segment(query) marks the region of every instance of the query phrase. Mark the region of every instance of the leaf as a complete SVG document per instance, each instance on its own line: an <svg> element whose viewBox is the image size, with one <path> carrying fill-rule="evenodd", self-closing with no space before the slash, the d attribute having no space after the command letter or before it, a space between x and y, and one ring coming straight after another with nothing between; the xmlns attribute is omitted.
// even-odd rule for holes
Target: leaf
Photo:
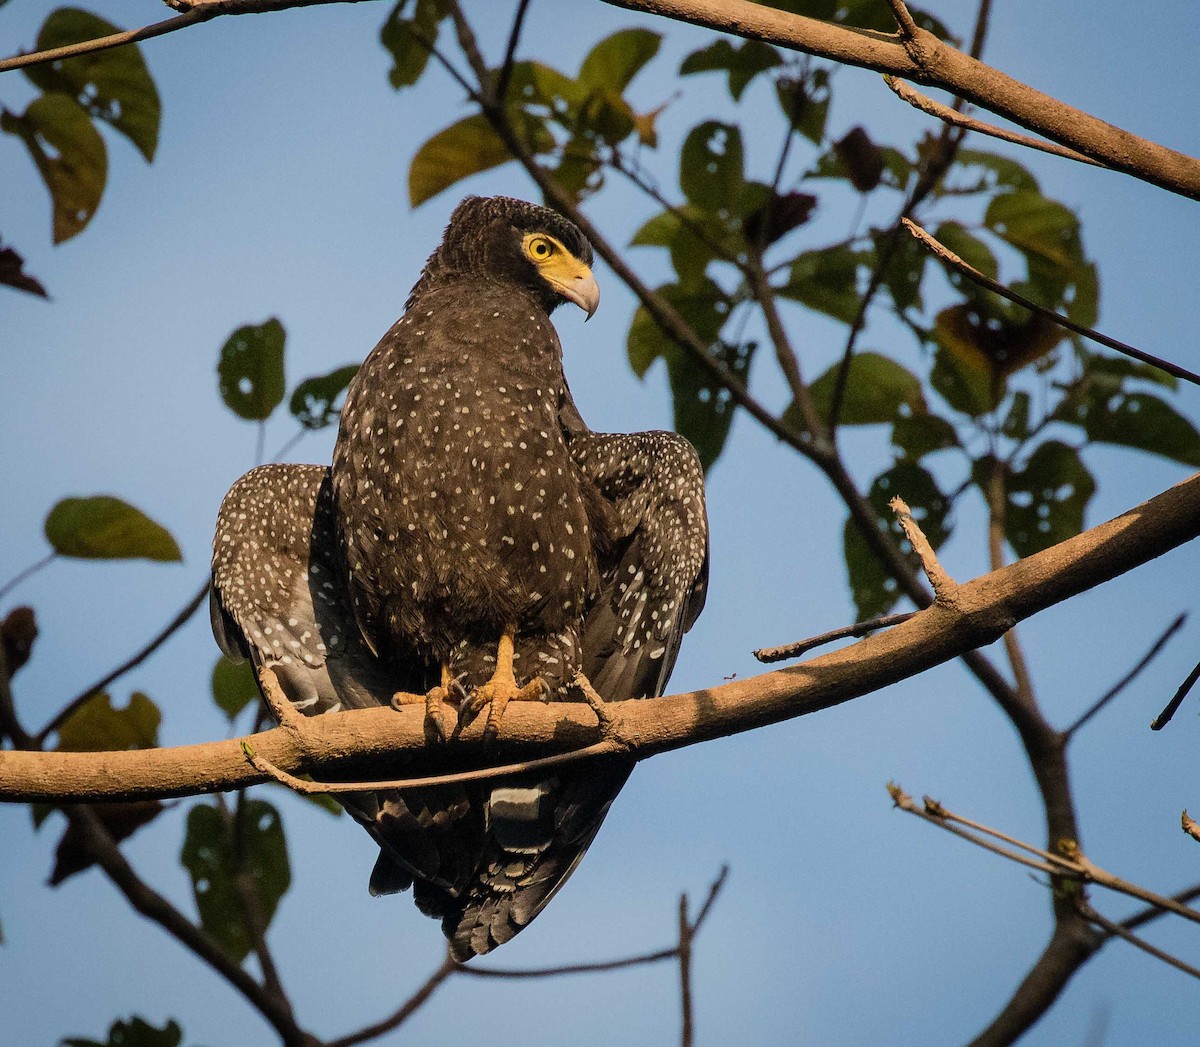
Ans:
<svg viewBox="0 0 1200 1047"><path fill-rule="evenodd" d="M73 752L133 750L155 748L158 744L158 730L162 715L152 700L141 692L133 692L127 705L123 708L114 707L107 692L98 692L82 705L59 727L57 750Z"/></svg>
<svg viewBox="0 0 1200 1047"><path fill-rule="evenodd" d="M968 149L960 149L955 156L955 165L969 168L977 167L982 170L983 180L979 187L979 191L1011 191L1040 193L1038 183L1032 174L1020 163L1008 157L984 151Z"/></svg>
<svg viewBox="0 0 1200 1047"><path fill-rule="evenodd" d="M13 609L0 623L0 648L3 652L5 667L11 678L29 661L38 632L34 610L27 606L20 606Z"/></svg>
<svg viewBox="0 0 1200 1047"><path fill-rule="evenodd" d="M778 49L761 41L747 40L736 46L729 39L721 38L710 45L693 52L686 57L680 67L679 74L683 76L704 72L723 71L728 74L728 88L733 101L739 101L742 94L751 81L762 72L782 64L784 60Z"/></svg>
<svg viewBox="0 0 1200 1047"><path fill-rule="evenodd" d="M380 42L392 56L393 66L388 75L391 86L398 90L416 83L427 66L432 47L437 42L441 21L449 12L448 0L416 0L413 16L408 18L403 17L404 10L410 6L408 0L400 0L389 14L380 31Z"/></svg>
<svg viewBox="0 0 1200 1047"><path fill-rule="evenodd" d="M882 163L882 170L879 181L890 188L901 190L905 188L912 173L913 165L904 155L893 147L875 145ZM856 177L855 173L834 147L819 157L813 169L806 174L806 178L837 178L852 181Z"/></svg>
<svg viewBox="0 0 1200 1047"><path fill-rule="evenodd" d="M930 473L912 462L899 462L876 478L867 494L881 521L885 521L893 536L907 550L909 545L888 503L897 494L906 501L934 549L939 548L950 535L950 501L942 494ZM899 586L876 557L852 520L848 519L844 527L843 542L849 582L859 620L880 616L890 610L900 595ZM916 564L916 558L910 553L910 558Z"/></svg>
<svg viewBox="0 0 1200 1047"><path fill-rule="evenodd" d="M784 236L809 220L817 204L817 197L811 194L793 191L782 194L772 193L763 205L750 211L743 220L742 227L746 242L762 252Z"/></svg>
<svg viewBox="0 0 1200 1047"><path fill-rule="evenodd" d="M226 715L231 722L249 704L257 700L259 693L252 668L248 661L236 661L223 655L215 663L211 679L211 688L214 702Z"/></svg>
<svg viewBox="0 0 1200 1047"><path fill-rule="evenodd" d="M942 417L929 413L908 417L901 417L893 424L892 443L902 451L904 457L914 462L931 453L960 445L957 432L952 424Z"/></svg>
<svg viewBox="0 0 1200 1047"><path fill-rule="evenodd" d="M670 382L673 396L675 429L692 443L706 473L717 460L727 439L736 405L730 392L711 378L698 362L678 350L667 359ZM757 343L741 345L718 344L712 354L735 376L745 382Z"/></svg>
<svg viewBox="0 0 1200 1047"><path fill-rule="evenodd" d="M251 941L246 929L238 896L237 878L256 895L257 908L265 924L269 924L283 895L290 885L290 869L282 824L276 809L265 801L249 798L243 800L243 816L238 827L233 815L214 804L196 803L189 811L180 861L190 874L202 926L221 944L233 959L240 962L250 951Z"/></svg>
<svg viewBox="0 0 1200 1047"><path fill-rule="evenodd" d="M101 822L114 842L119 843L130 837L160 814L166 807L158 800L97 803L91 805L92 812ZM56 887L71 877L85 871L95 864L96 860L87 842L88 834L73 821L69 823L56 848L54 868L47 882L49 886Z"/></svg>
<svg viewBox="0 0 1200 1047"><path fill-rule="evenodd" d="M1031 400L1029 393L1022 391L1018 391L1014 395L1008 412L1001 426L1002 434L1014 440L1020 441L1026 439L1030 434L1030 422Z"/></svg>
<svg viewBox="0 0 1200 1047"><path fill-rule="evenodd" d="M49 297L43 285L34 277L23 270L24 260L12 247L0 247L0 284L8 286L45 298Z"/></svg>
<svg viewBox="0 0 1200 1047"><path fill-rule="evenodd" d="M870 252L856 250L846 245L836 245L831 247L804 252L793 261L786 284L778 288L778 293L847 324L853 323L862 302L857 285L859 267L868 265L873 256Z"/></svg>
<svg viewBox="0 0 1200 1047"><path fill-rule="evenodd" d="M926 248L913 237L902 231L882 278L897 308L902 313L910 308L923 309L921 286L929 253ZM877 230L872 236L878 257L883 255L881 248L889 233Z"/></svg>
<svg viewBox="0 0 1200 1047"><path fill-rule="evenodd" d="M177 1047L181 1044L183 1035L181 1027L173 1020L169 1020L162 1029L152 1026L138 1016L133 1016L128 1021L120 1020L111 1025L107 1041L103 1042L80 1038L66 1038L61 1041L61 1047Z"/></svg>
<svg viewBox="0 0 1200 1047"><path fill-rule="evenodd" d="M0 130L16 135L24 141L51 195L53 207L53 242L58 244L76 235L89 223L99 205L107 180L107 154L104 142L85 110L72 98L62 93L50 93L35 99L19 117L5 110L0 115Z"/></svg>
<svg viewBox="0 0 1200 1047"><path fill-rule="evenodd" d="M128 559L141 558L162 562L182 561L182 554L175 540L167 530L133 506L118 498L104 495L64 498L52 508L44 523L45 538L59 555L88 559Z"/></svg>
<svg viewBox="0 0 1200 1047"><path fill-rule="evenodd" d="M778 77L775 82L777 98L784 115L794 129L815 145L820 145L823 139L831 97L827 70L818 68L801 77Z"/></svg>
<svg viewBox="0 0 1200 1047"><path fill-rule="evenodd" d="M1059 267L1071 268L1081 260L1078 219L1070 209L1033 191L1020 191L998 195L992 199L985 214L985 226L1028 257L1043 259Z"/></svg>
<svg viewBox="0 0 1200 1047"><path fill-rule="evenodd" d="M1020 558L1031 555L1082 532L1085 508L1095 489L1094 480L1074 449L1061 441L1051 440L1038 446L1022 471L1009 473L1006 478L1007 503L1005 532L1010 545Z"/></svg>
<svg viewBox="0 0 1200 1047"><path fill-rule="evenodd" d="M283 399L285 391L284 360L286 332L278 318L272 318L259 325L246 325L235 330L221 349L217 370L220 395L227 406L242 419L261 421L269 417Z"/></svg>
<svg viewBox="0 0 1200 1047"><path fill-rule="evenodd" d="M678 284L667 284L656 289L656 293L668 302L692 328L702 341L710 345L715 342L727 315L727 308L721 288L707 277L692 287L684 287ZM660 357L669 359L679 348L663 331L643 306L639 306L634 315L627 337L627 355L632 368L639 378L644 377L650 366ZM718 307L725 306L725 312Z"/></svg>
<svg viewBox="0 0 1200 1047"><path fill-rule="evenodd" d="M854 425L895 422L899 419L922 414L927 410L919 379L895 360L876 352L864 351L852 356L843 394L840 416L840 424ZM840 361L818 377L810 387L810 395L818 416L828 422L838 373L841 366Z"/></svg>
<svg viewBox="0 0 1200 1047"><path fill-rule="evenodd" d="M710 120L695 126L686 138L681 152L680 185L689 202L704 211L715 213L728 208L731 201L736 200L743 181L743 150L740 132L737 126Z"/></svg>
<svg viewBox="0 0 1200 1047"><path fill-rule="evenodd" d="M639 71L656 55L661 43L661 35L650 30L633 28L618 31L596 44L582 62L577 82L585 91L606 90L622 94Z"/></svg>
<svg viewBox="0 0 1200 1047"><path fill-rule="evenodd" d="M60 92L76 99L93 118L106 122L132 142L148 162L153 160L157 145L161 115L161 104L157 90L138 45L126 45L23 69L25 75L46 93ZM38 35L37 50L42 51L111 35L120 31L118 27L90 12L74 8L59 8L48 16Z"/></svg>
<svg viewBox="0 0 1200 1047"><path fill-rule="evenodd" d="M358 365L346 365L322 376L308 378L297 385L289 401L289 411L306 430L318 430L336 422L340 416L343 394L358 370Z"/></svg>
<svg viewBox="0 0 1200 1047"><path fill-rule="evenodd" d="M719 256L717 248L724 248L724 253L730 257L737 257L740 246L739 240L728 224L717 216L686 203L674 211L664 211L648 220L635 234L630 242L632 246L660 246L669 248L672 264L683 286L693 288L706 279L705 271L709 263Z"/></svg>
<svg viewBox="0 0 1200 1047"><path fill-rule="evenodd" d="M409 172L409 192L411 206L418 206L464 178L498 166L511 160L512 155L484 117L477 114L460 120L434 135L423 144L411 161ZM545 153L554 148L554 141L543 120L518 109L509 113L517 126L519 135L535 155Z"/></svg>
<svg viewBox="0 0 1200 1047"><path fill-rule="evenodd" d="M1089 440L1117 445L1157 454L1191 467L1200 467L1200 435L1192 423L1159 397L1147 393L1122 391L1109 396L1097 393L1082 399L1065 402L1055 414L1056 418L1082 427Z"/></svg>
<svg viewBox="0 0 1200 1047"><path fill-rule="evenodd" d="M870 192L879 185L884 171L884 158L881 150L872 141L864 128L857 126L848 131L843 138L834 142L833 151L847 172L847 176L855 189L862 193Z"/></svg>

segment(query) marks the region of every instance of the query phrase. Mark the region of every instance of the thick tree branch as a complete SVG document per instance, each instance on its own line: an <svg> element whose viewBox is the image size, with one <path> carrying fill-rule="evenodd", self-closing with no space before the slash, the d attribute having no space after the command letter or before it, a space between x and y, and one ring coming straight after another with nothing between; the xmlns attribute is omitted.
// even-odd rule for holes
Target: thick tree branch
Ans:
<svg viewBox="0 0 1200 1047"><path fill-rule="evenodd" d="M905 37L837 25L772 9L746 0L604 0L614 6L678 20L799 51L844 64L886 73L947 91L1104 164L1181 195L1200 200L1200 160L1139 137L1031 87L938 40L933 34L914 26L915 33Z"/></svg>
<svg viewBox="0 0 1200 1047"><path fill-rule="evenodd" d="M1200 534L1200 474L1119 517L1045 551L957 587L953 607L935 605L890 630L797 666L706 689L656 700L612 703L608 737L617 739L626 754L639 758L815 712L872 692L997 639L1016 622L1137 567ZM136 799L185 795L242 787L265 779L247 763L237 739L169 749L97 753L0 752L0 799L11 801L60 801L83 798ZM282 769L312 773L407 756L411 770L418 775L433 755L440 770L447 770L445 749L432 750L425 744L422 708L399 711L384 709L326 714L307 723L302 737L284 728L257 734L250 741L254 749ZM497 739L498 758L569 750L597 742L596 714L584 703L525 704L509 709ZM1049 781L1066 772L1054 759L1035 762L1052 832L1057 824L1074 824L1068 803ZM479 756L484 728L477 723L466 729L454 751L455 760ZM1048 746L1061 753L1060 735L1051 739L1030 735L1035 753ZM1042 720L1036 710L1027 711L1030 719Z"/></svg>

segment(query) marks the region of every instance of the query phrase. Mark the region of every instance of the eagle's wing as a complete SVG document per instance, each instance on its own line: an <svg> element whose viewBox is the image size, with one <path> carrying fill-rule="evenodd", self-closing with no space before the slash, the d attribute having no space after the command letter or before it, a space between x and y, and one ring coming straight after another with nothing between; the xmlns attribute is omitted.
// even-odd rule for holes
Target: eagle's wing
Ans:
<svg viewBox="0 0 1200 1047"><path fill-rule="evenodd" d="M709 553L702 468L692 445L674 433L597 434L568 418L569 446L576 465L598 492L607 519L598 550L603 578L601 593L590 607L583 628L583 665L592 685L606 701L661 696L675 663L682 635L692 626L704 605ZM524 776L492 789L488 802L489 842L477 875L461 895L417 886L418 904L432 915L441 915L452 952L459 959L486 952L513 937L541 911L578 865L634 765L631 760L610 758L565 765L554 777Z"/></svg>

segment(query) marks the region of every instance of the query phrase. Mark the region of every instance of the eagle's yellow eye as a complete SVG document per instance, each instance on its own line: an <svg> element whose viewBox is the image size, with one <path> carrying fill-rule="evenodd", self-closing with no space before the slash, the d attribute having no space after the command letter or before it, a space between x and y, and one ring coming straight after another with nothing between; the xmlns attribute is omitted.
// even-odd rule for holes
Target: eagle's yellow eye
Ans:
<svg viewBox="0 0 1200 1047"><path fill-rule="evenodd" d="M529 242L528 249L529 254L535 261L543 261L549 258L554 252L554 245L548 240L541 237L536 237Z"/></svg>

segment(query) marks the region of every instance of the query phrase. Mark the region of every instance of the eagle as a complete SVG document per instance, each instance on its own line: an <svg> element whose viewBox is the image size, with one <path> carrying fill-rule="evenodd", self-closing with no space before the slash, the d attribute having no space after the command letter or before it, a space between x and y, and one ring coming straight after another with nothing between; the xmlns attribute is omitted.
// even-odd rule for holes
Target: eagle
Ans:
<svg viewBox="0 0 1200 1047"><path fill-rule="evenodd" d="M226 654L272 671L291 707L306 715L424 701L430 752L442 765L453 769L454 732L443 720L447 701L464 724L487 709L486 739L494 736L509 701L580 701L587 683L608 702L662 695L686 633L706 600L709 554L703 471L693 446L674 432L594 433L583 422L564 377L561 345L549 315L565 301L593 314L600 300L588 241L574 224L553 210L509 197L467 198L457 207L397 321L363 363L347 391L332 466L271 464L253 470L234 483L218 511L212 566L211 615L215 637ZM624 756L606 756L489 780L338 796L381 847L369 886L374 895L412 889L419 910L440 920L454 958L467 960L511 939L541 911L579 863L634 765Z"/></svg>

